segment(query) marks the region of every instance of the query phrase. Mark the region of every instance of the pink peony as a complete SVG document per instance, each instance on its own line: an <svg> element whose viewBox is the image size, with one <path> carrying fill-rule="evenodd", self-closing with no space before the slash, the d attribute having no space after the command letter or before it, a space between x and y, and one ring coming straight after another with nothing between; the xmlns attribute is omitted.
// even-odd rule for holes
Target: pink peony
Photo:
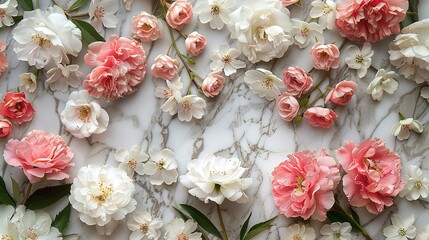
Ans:
<svg viewBox="0 0 429 240"><path fill-rule="evenodd" d="M0 122L0 138L2 138L3 139L8 137L11 133L12 129L12 125L10 121L6 119L1 119Z"/></svg>
<svg viewBox="0 0 429 240"><path fill-rule="evenodd" d="M192 56L196 56L200 55L203 51L207 43L207 42L206 38L202 35L196 32L192 32L192 33L188 35L185 41L185 44L187 52Z"/></svg>
<svg viewBox="0 0 429 240"><path fill-rule="evenodd" d="M141 13L136 16L133 17L133 20L131 30L134 35L134 38L138 38L142 42L151 42L156 40L161 37L162 31L162 25L161 21L158 20L157 17L150 14L144 11L141 12Z"/></svg>
<svg viewBox="0 0 429 240"><path fill-rule="evenodd" d="M333 125L334 121L338 116L337 115L332 109L320 107L314 107L307 109L304 114L304 116L307 120L309 124L315 127L329 128Z"/></svg>
<svg viewBox="0 0 429 240"><path fill-rule="evenodd" d="M84 58L86 64L95 68L86 78L83 82L83 87L89 91L90 95L99 98L101 97L110 100L114 100L125 96L134 92L143 80L146 73L146 56L143 47L136 41L131 38L124 37L120 37L116 35L112 35L107 42L95 42L90 44L88 52Z"/></svg>
<svg viewBox="0 0 429 240"><path fill-rule="evenodd" d="M219 72L212 72L207 75L203 82L202 87L203 94L208 97L216 97L224 87L225 79L221 74L220 70Z"/></svg>
<svg viewBox="0 0 429 240"><path fill-rule="evenodd" d="M283 0L281 1L283 5L283 6L287 7L296 3L300 1L301 0Z"/></svg>
<svg viewBox="0 0 429 240"><path fill-rule="evenodd" d="M22 123L31 121L33 119L35 111L32 105L26 98L23 92L16 93L12 92L7 92L3 100L0 104L0 114L5 117L10 119L13 123L18 124L22 124Z"/></svg>
<svg viewBox="0 0 429 240"><path fill-rule="evenodd" d="M75 164L70 162L74 155L73 153L62 138L51 133L38 130L33 130L27 134L27 136L20 141L15 139L9 140L5 147L4 158L9 165L22 168L25 174L31 183L37 182L43 179L52 180L62 180L67 178L70 176L64 171L66 171Z"/></svg>
<svg viewBox="0 0 429 240"><path fill-rule="evenodd" d="M0 42L0 74L1 74L7 70L8 66L8 61L6 56L4 52L6 48L6 43L1 41Z"/></svg>
<svg viewBox="0 0 429 240"><path fill-rule="evenodd" d="M400 176L401 162L398 154L389 150L385 145L384 140L377 139L367 139L357 146L352 141L346 141L343 147L338 149L336 153L340 160L340 162L346 173L343 179L343 189L351 205L358 207L366 207L369 212L376 214L382 212L385 206L391 206L393 203L393 198L401 191L404 186Z"/></svg>
<svg viewBox="0 0 429 240"><path fill-rule="evenodd" d="M167 55L161 54L155 58L155 62L151 67L151 72L155 77L160 78L167 80L172 80L177 74L179 63L176 59L173 59Z"/></svg>
<svg viewBox="0 0 429 240"><path fill-rule="evenodd" d="M319 153L309 151L297 152L291 155L288 155L288 159L275 168L271 175L273 175L272 188L275 203L281 213L288 217L300 217L304 219L312 218L321 221L325 221L327 211L332 207L335 201L333 191L337 186L341 179L339 167L331 156L323 150Z"/></svg>
<svg viewBox="0 0 429 240"><path fill-rule="evenodd" d="M285 92L276 99L278 108L279 109L278 111L281 118L287 121L292 121L297 115L300 107L298 102L297 99L287 92Z"/></svg>
<svg viewBox="0 0 429 240"><path fill-rule="evenodd" d="M289 94L299 97L304 93L308 91L312 86L313 85L313 81L311 77L307 75L307 74L302 68L298 67L288 67L283 73L283 81Z"/></svg>
<svg viewBox="0 0 429 240"><path fill-rule="evenodd" d="M357 85L355 82L351 81L342 81L336 85L335 88L330 91L327 96L325 100L325 104L329 102L329 101L337 105L347 105L350 101L351 99L354 95L354 89L355 89Z"/></svg>
<svg viewBox="0 0 429 240"><path fill-rule="evenodd" d="M369 42L375 42L383 39L386 37L400 32L400 27L399 23L404 20L408 6L408 0L362 0L358 1L354 0L341 0L338 5L336 16L336 26L341 35L349 39L360 43Z"/></svg>
<svg viewBox="0 0 429 240"><path fill-rule="evenodd" d="M192 20L193 11L192 9L192 5L186 0L177 0L172 3L167 12L166 16L166 20L169 25L173 28L179 30L180 30L187 24Z"/></svg>
<svg viewBox="0 0 429 240"><path fill-rule="evenodd" d="M318 42L312 47L311 52L310 51L313 61L313 65L316 69L328 71L332 68L338 68L340 63L340 52L337 46L333 44L323 44L319 42Z"/></svg>

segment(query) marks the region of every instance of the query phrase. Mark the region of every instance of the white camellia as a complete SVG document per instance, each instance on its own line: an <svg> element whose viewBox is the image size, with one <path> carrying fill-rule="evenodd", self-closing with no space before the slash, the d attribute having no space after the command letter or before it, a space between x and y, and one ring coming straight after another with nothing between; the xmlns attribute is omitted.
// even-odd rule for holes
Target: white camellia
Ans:
<svg viewBox="0 0 429 240"><path fill-rule="evenodd" d="M18 14L18 10L17 9L18 4L16 0L8 0L5 2L0 4L0 27L7 26L12 26L14 23L14 19L11 17L19 15Z"/></svg>
<svg viewBox="0 0 429 240"><path fill-rule="evenodd" d="M255 70L249 70L245 72L244 82L249 86L250 90L258 96L266 98L268 100L273 100L281 94L280 88L284 87L283 81L272 73L271 71L259 68Z"/></svg>
<svg viewBox="0 0 429 240"><path fill-rule="evenodd" d="M403 189L400 193L401 198L402 197L406 197L408 201L418 200L421 196L423 198L427 198L429 194L429 179L425 177L422 171L418 166L412 165L408 167L408 174L404 176L405 187Z"/></svg>

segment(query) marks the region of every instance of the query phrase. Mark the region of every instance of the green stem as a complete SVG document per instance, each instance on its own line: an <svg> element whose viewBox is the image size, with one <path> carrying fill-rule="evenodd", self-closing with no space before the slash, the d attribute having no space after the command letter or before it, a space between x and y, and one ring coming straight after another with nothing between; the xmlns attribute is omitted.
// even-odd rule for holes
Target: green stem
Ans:
<svg viewBox="0 0 429 240"><path fill-rule="evenodd" d="M70 17L74 18L83 17L88 17L89 15L89 13L83 13L79 14L73 15Z"/></svg>
<svg viewBox="0 0 429 240"><path fill-rule="evenodd" d="M22 205L25 205L30 195L32 187L32 184L29 182L27 185L25 193L23 198Z"/></svg>
<svg viewBox="0 0 429 240"><path fill-rule="evenodd" d="M367 240L372 240L372 239L367 232L360 224L361 223L356 222L352 217L353 220L352 220L356 226L357 226L359 230L365 238ZM335 207L339 209L346 214L348 215L350 214L346 212L338 202L336 199L334 206Z"/></svg>
<svg viewBox="0 0 429 240"><path fill-rule="evenodd" d="M220 209L220 207L217 203L216 206L219 219L221 226L223 238L223 240L228 240L227 232L225 227L224 223Z"/></svg>
<svg viewBox="0 0 429 240"><path fill-rule="evenodd" d="M36 8L40 8L40 0L36 0L36 5L35 3L36 7Z"/></svg>
<svg viewBox="0 0 429 240"><path fill-rule="evenodd" d="M308 92L302 96L302 99L306 97L310 97L311 93L318 89L319 89L319 87L327 76L329 75L329 72L326 71L326 73L325 71L318 83Z"/></svg>

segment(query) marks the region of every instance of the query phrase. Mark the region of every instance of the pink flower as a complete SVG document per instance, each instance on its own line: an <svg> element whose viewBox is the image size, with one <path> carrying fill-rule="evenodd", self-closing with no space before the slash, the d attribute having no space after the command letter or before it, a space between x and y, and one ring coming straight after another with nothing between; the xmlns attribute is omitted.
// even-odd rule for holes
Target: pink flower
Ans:
<svg viewBox="0 0 429 240"><path fill-rule="evenodd" d="M334 89L331 90L328 94L325 100L325 104L330 101L334 104L339 105L347 105L350 101L351 99L354 95L354 89L355 89L357 85L355 82L351 81L346 81L344 80L337 84Z"/></svg>
<svg viewBox="0 0 429 240"><path fill-rule="evenodd" d="M200 55L203 51L207 43L207 41L205 37L196 32L192 32L192 33L188 35L185 41L185 44L187 52L192 56L196 56Z"/></svg>
<svg viewBox="0 0 429 240"><path fill-rule="evenodd" d="M8 61L6 56L4 52L6 48L6 43L1 41L0 42L0 74L6 71L8 67Z"/></svg>
<svg viewBox="0 0 429 240"><path fill-rule="evenodd" d="M287 121L292 121L297 115L300 107L298 102L297 99L287 92L283 92L276 100L277 101L278 111L281 118Z"/></svg>
<svg viewBox="0 0 429 240"><path fill-rule="evenodd" d="M25 174L31 183L37 182L45 178L48 180L62 180L67 178L70 176L64 171L66 171L75 164L70 162L74 155L70 149L62 138L51 133L38 130L33 130L27 134L27 136L20 141L15 139L9 140L5 147L4 158L9 165L22 168Z"/></svg>
<svg viewBox="0 0 429 240"><path fill-rule="evenodd" d="M13 123L18 124L22 124L22 123L31 121L33 119L35 111L32 105L26 98L23 92L16 93L12 92L7 92L3 100L0 104L0 114L5 117L10 119Z"/></svg>
<svg viewBox="0 0 429 240"><path fill-rule="evenodd" d="M299 97L304 93L308 91L312 86L313 85L313 81L311 77L307 75L307 74L302 68L298 67L288 67L283 73L283 81L289 94Z"/></svg>
<svg viewBox="0 0 429 240"><path fill-rule="evenodd" d="M2 138L3 139L8 137L11 133L12 129L12 125L10 121L6 119L1 119L0 122L0 138Z"/></svg>
<svg viewBox="0 0 429 240"><path fill-rule="evenodd" d="M338 116L337 115L332 109L320 107L314 107L307 109L304 114L304 116L307 120L309 124L315 127L329 128L333 125L334 121Z"/></svg>
<svg viewBox="0 0 429 240"><path fill-rule="evenodd" d="M89 50L84 59L86 64L95 68L86 78L83 82L83 87L89 91L90 95L99 98L101 97L110 100L114 100L125 96L134 92L143 80L146 73L146 57L144 49L138 42L131 38L124 37L120 37L116 35L112 35L107 42L96 42L92 43L88 46Z"/></svg>
<svg viewBox="0 0 429 240"><path fill-rule="evenodd" d="M322 44L321 42L317 42L312 48L310 52L313 60L313 65L316 69L328 71L332 68L338 68L340 63L340 54L339 50L337 46L333 44Z"/></svg>
<svg viewBox="0 0 429 240"><path fill-rule="evenodd" d="M167 80L172 80L176 75L178 70L179 64L179 62L175 59L173 59L167 55L161 54L155 58L155 62L151 67L151 72L155 77L160 78Z"/></svg>
<svg viewBox="0 0 429 240"><path fill-rule="evenodd" d="M283 7L284 6L286 7L292 5L300 1L301 0L282 0Z"/></svg>
<svg viewBox="0 0 429 240"><path fill-rule="evenodd" d="M359 1L353 0L341 0L338 5L336 16L336 26L341 35L349 39L360 43L369 42L375 42L385 38L386 37L400 32L400 27L399 23L404 20L408 6L408 0L363 0Z"/></svg>
<svg viewBox="0 0 429 240"><path fill-rule="evenodd" d="M225 81L224 77L221 75L221 71L217 71L219 72L212 72L207 75L203 82L202 86L202 90L205 96L210 97L216 97L220 92L223 89Z"/></svg>
<svg viewBox="0 0 429 240"><path fill-rule="evenodd" d="M187 24L192 20L193 11L192 10L192 5L186 0L177 0L172 3L167 12L166 16L166 20L169 25L173 28L179 30L180 30Z"/></svg>
<svg viewBox="0 0 429 240"><path fill-rule="evenodd" d="M273 175L272 188L275 203L281 213L288 217L300 217L305 220L311 217L316 220L323 221L326 219L326 213L333 205L335 201L333 191L337 186L341 179L339 167L331 156L323 150L319 153L309 151L297 152L291 155L288 155L288 159L275 168L271 175Z"/></svg>
<svg viewBox="0 0 429 240"><path fill-rule="evenodd" d="M162 31L162 23L154 16L144 11L141 12L141 13L136 16L133 17L133 20L131 30L134 35L134 38L138 38L143 42L151 42L156 40L161 37Z"/></svg>
<svg viewBox="0 0 429 240"><path fill-rule="evenodd" d="M343 147L338 149L336 153L339 158L340 162L346 173L343 179L343 189L351 205L358 207L366 207L369 212L376 214L382 212L385 206L391 206L393 203L393 198L401 191L404 186L400 176L401 162L398 154L389 150L385 145L383 140L377 138L375 139L367 139L357 146L352 141L346 141Z"/></svg>

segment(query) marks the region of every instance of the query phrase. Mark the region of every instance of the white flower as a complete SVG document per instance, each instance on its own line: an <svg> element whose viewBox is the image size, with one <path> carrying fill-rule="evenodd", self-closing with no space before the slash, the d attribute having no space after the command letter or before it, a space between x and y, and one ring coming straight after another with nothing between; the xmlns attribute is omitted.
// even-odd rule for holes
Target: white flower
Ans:
<svg viewBox="0 0 429 240"><path fill-rule="evenodd" d="M429 225L428 225L425 230L421 231L422 232L417 233L417 235L415 239L416 240L428 240L429 238Z"/></svg>
<svg viewBox="0 0 429 240"><path fill-rule="evenodd" d="M424 176L422 171L418 166L412 165L409 168L408 175L405 175L404 178L405 182L405 186L401 192L400 191L400 196L403 197L405 196L408 201L411 201L419 199L420 197L425 198L427 198L429 194L429 180Z"/></svg>
<svg viewBox="0 0 429 240"><path fill-rule="evenodd" d="M367 73L368 68L371 66L372 59L371 59L374 53L374 52L371 47L371 43L365 42L361 50L356 46L354 45L349 46L347 56L345 59L346 64L352 69L356 69L358 74L359 79L360 78L364 78Z"/></svg>
<svg viewBox="0 0 429 240"><path fill-rule="evenodd" d="M136 145L134 145L129 152L123 148L120 148L115 151L114 157L119 163L120 161L119 167L126 171L128 175L128 176L132 177L134 174L134 172L136 172L140 175L144 175L144 163L148 160L149 156L145 153L140 153L140 147Z"/></svg>
<svg viewBox="0 0 429 240"><path fill-rule="evenodd" d="M316 235L314 229L311 227L307 227L303 225L295 224L293 224L287 228L287 230L285 238L282 240L294 240L298 239L303 240L314 240L316 239Z"/></svg>
<svg viewBox="0 0 429 240"><path fill-rule="evenodd" d="M123 0L123 3L126 10L129 11L131 10L131 6L134 2L134 0Z"/></svg>
<svg viewBox="0 0 429 240"><path fill-rule="evenodd" d="M413 226L415 219L414 215L411 215L404 219L401 218L399 214L395 214L391 217L392 225L387 226L383 229L383 233L386 238L386 240L402 240L413 239L416 235L416 228L417 227Z"/></svg>
<svg viewBox="0 0 429 240"><path fill-rule="evenodd" d="M326 28L329 29L335 29L336 2L329 0L325 2L321 0L314 0L312 3L312 8L310 11L310 16L313 18L318 18L318 22L324 30Z"/></svg>
<svg viewBox="0 0 429 240"><path fill-rule="evenodd" d="M91 101L89 94L87 90L82 90L80 91L76 91L71 93L68 101L65 108L61 114L61 121L67 130L74 136L78 138L85 138L90 136L93 134L98 134L103 132L106 130L109 123L109 117L106 111L100 107L100 105L95 101Z"/></svg>
<svg viewBox="0 0 429 240"><path fill-rule="evenodd" d="M260 68L256 70L249 70L245 73L244 82L248 85L252 92L261 97L265 97L268 100L273 100L281 94L280 89L283 85L282 80L277 77L271 71Z"/></svg>
<svg viewBox="0 0 429 240"><path fill-rule="evenodd" d="M107 28L115 28L118 23L118 19L115 14L119 9L119 4L118 0L91 0L89 8L89 12L90 20L95 29L99 32L101 32L103 28L103 24Z"/></svg>
<svg viewBox="0 0 429 240"><path fill-rule="evenodd" d="M423 89L422 87L421 93L421 97L425 98L429 103L429 87L424 87Z"/></svg>
<svg viewBox="0 0 429 240"><path fill-rule="evenodd" d="M183 97L173 94L175 98L170 98L160 107L164 112L168 112L172 115L178 114L179 121L183 121L190 122L192 118L201 119L204 114L204 110L206 106L205 100L195 95L187 95Z"/></svg>
<svg viewBox="0 0 429 240"><path fill-rule="evenodd" d="M248 197L243 191L250 187L252 183L252 178L241 178L247 169L242 167L241 166L241 161L236 158L224 158L210 154L201 159L196 159L189 162L187 166L188 172L184 175L180 177L180 181L185 187L189 188L189 194L197 197L206 203L213 201L218 204L222 204L225 198L231 201L241 203L245 203L248 201Z"/></svg>
<svg viewBox="0 0 429 240"><path fill-rule="evenodd" d="M81 81L82 74L79 70L79 65L71 65L65 66L59 63L56 68L51 68L47 73L47 78L45 82L45 87L49 87L52 91L59 90L65 92L67 91L69 86L76 88L80 85Z"/></svg>
<svg viewBox="0 0 429 240"><path fill-rule="evenodd" d="M20 86L25 86L23 87L27 90L25 91L31 92L31 93L35 91L37 87L37 79L34 73L23 73L19 75L20 79Z"/></svg>
<svg viewBox="0 0 429 240"><path fill-rule="evenodd" d="M28 62L30 66L34 66L39 69L44 67L53 61L54 65L61 63L68 64L69 60L66 54L77 56L82 49L81 32L65 15L63 10L56 6L54 6L43 12L39 9L31 11L25 11L23 15L23 19L13 31L13 37L16 42L14 49L19 60Z"/></svg>
<svg viewBox="0 0 429 240"><path fill-rule="evenodd" d="M113 167L106 165L103 166L89 165L81 168L78 172L77 176L73 181L71 189L71 194L69 200L74 209L78 211L80 220L89 225L96 225L100 227L107 226L125 218L127 214L135 210L137 202L132 198L135 192L135 188L132 180L123 169ZM110 234L112 230L110 230L105 233Z"/></svg>
<svg viewBox="0 0 429 240"><path fill-rule="evenodd" d="M299 48L303 48L307 47L310 43L311 42L321 41L322 43L324 40L323 35L323 31L322 27L318 24L314 22L308 23L300 20L292 19L290 21L292 24L292 29L291 34L294 40L294 42Z"/></svg>
<svg viewBox="0 0 429 240"><path fill-rule="evenodd" d="M160 218L153 218L151 214L145 211L146 212L135 212L132 219L128 221L127 225L132 232L128 240L158 240L161 235L161 228L164 224Z"/></svg>
<svg viewBox="0 0 429 240"><path fill-rule="evenodd" d="M16 239L18 240L18 236L19 234L15 224L11 223L11 219L15 212L15 210L12 206L8 205L0 205L0 239L11 240Z"/></svg>
<svg viewBox="0 0 429 240"><path fill-rule="evenodd" d="M226 76L230 76L230 75L235 73L238 69L246 67L246 63L242 61L237 59L236 58L240 56L241 52L234 48L229 48L231 47L227 44L222 44L219 49L213 52L211 56L212 63L210 65L210 69L215 72L223 70Z"/></svg>
<svg viewBox="0 0 429 240"><path fill-rule="evenodd" d="M183 83L181 82L180 77L178 78L170 81L166 81L167 85L167 87L163 86L161 87L157 87L155 90L155 95L156 97L166 99L175 98L175 96L180 96L180 92L183 87Z"/></svg>
<svg viewBox="0 0 429 240"><path fill-rule="evenodd" d="M165 226L166 233L165 234L164 239L167 240L200 240L202 235L201 233L195 231L197 228L197 223L189 218L185 223L183 219L177 219L177 218L172 220L168 223Z"/></svg>
<svg viewBox="0 0 429 240"><path fill-rule="evenodd" d="M319 240L351 240L352 238L351 232L352 228L349 222L342 223L338 222L335 222L330 224L326 224L321 228L320 232L322 236Z"/></svg>
<svg viewBox="0 0 429 240"><path fill-rule="evenodd" d="M372 95L373 100L376 100L381 101L385 91L389 94L393 94L396 91L398 87L398 83L394 78L398 77L398 75L393 71L386 72L385 69L381 69L379 70L378 70L376 75L374 79L369 85L366 91L367 93Z"/></svg>
<svg viewBox="0 0 429 240"><path fill-rule="evenodd" d="M199 0L196 5L194 9L199 16L200 22L204 24L210 22L210 28L219 30L224 27L224 24L230 24L229 15L231 12L231 8L235 7L236 1L234 0Z"/></svg>
<svg viewBox="0 0 429 240"><path fill-rule="evenodd" d="M422 133L423 131L423 127L421 122L412 118L407 118L402 120L401 120L393 125L391 132L395 136L400 140L408 139L410 134L410 129L418 133Z"/></svg>
<svg viewBox="0 0 429 240"><path fill-rule="evenodd" d="M291 29L291 25L289 19L289 12L286 8L282 6L281 1L263 0L245 0L241 7L230 14L230 23L228 27L231 33L231 38L237 40L237 47L252 63L256 63L260 61L268 62L274 58L278 58L282 57L292 43L289 33Z"/></svg>
<svg viewBox="0 0 429 240"><path fill-rule="evenodd" d="M150 180L151 184L156 185L160 185L164 183L168 185L177 182L178 174L177 167L178 169L178 163L175 158L174 153L172 150L166 148L162 150L156 149L151 149L149 152L150 158L148 162L144 166L144 172L148 175L150 175Z"/></svg>
<svg viewBox="0 0 429 240"><path fill-rule="evenodd" d="M7 26L12 26L14 23L13 16L17 16L18 14L17 7L18 5L16 0L7 0L7 1L1 4L0 5L0 27Z"/></svg>

